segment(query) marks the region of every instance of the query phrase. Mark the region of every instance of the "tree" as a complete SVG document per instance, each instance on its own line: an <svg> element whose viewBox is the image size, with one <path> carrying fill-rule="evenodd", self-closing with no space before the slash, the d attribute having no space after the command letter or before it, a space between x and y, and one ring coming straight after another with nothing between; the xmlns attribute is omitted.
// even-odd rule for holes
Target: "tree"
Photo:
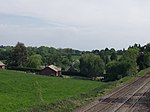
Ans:
<svg viewBox="0 0 150 112"><path fill-rule="evenodd" d="M62 57L61 64L62 69L65 70L65 68L71 65L71 63L69 59L65 57Z"/></svg>
<svg viewBox="0 0 150 112"><path fill-rule="evenodd" d="M146 46L146 52L150 52L150 44L149 42Z"/></svg>
<svg viewBox="0 0 150 112"><path fill-rule="evenodd" d="M142 53L138 56L137 61L137 65L139 66L139 70L142 70L146 68L145 63L144 59L145 61L144 57L145 59L145 55L146 54Z"/></svg>
<svg viewBox="0 0 150 112"><path fill-rule="evenodd" d="M83 74L85 76L92 77L96 77L101 75L102 73L103 75L104 70L104 66L105 66L103 61L98 55L90 54L85 54L81 56L80 61L80 70L81 74Z"/></svg>
<svg viewBox="0 0 150 112"><path fill-rule="evenodd" d="M110 54L113 54L111 53L116 52L114 48L111 48L110 50Z"/></svg>
<svg viewBox="0 0 150 112"><path fill-rule="evenodd" d="M146 52L144 56L144 63L146 67L146 68L150 67L150 52Z"/></svg>
<svg viewBox="0 0 150 112"><path fill-rule="evenodd" d="M48 57L48 61L47 59L48 63L49 64L53 64L59 66L61 66L62 62L62 57L60 53L58 52L53 52L53 54L49 54Z"/></svg>
<svg viewBox="0 0 150 112"><path fill-rule="evenodd" d="M36 55L32 55L29 57L27 67L34 68L40 68L42 62L41 57L41 55L35 54Z"/></svg>
<svg viewBox="0 0 150 112"><path fill-rule="evenodd" d="M94 50L91 52L98 55L99 54L99 50Z"/></svg>
<svg viewBox="0 0 150 112"><path fill-rule="evenodd" d="M42 62L43 65L48 64L48 63L49 54L52 54L50 52L50 48L48 47L42 46L37 49L37 53L35 54L40 54L42 56L42 60L43 64Z"/></svg>
<svg viewBox="0 0 150 112"><path fill-rule="evenodd" d="M105 50L101 50L99 56L100 54L100 56L106 65L109 61L109 58L107 52L108 52L108 48L107 47L105 52Z"/></svg>
<svg viewBox="0 0 150 112"><path fill-rule="evenodd" d="M138 68L137 63L137 59L139 55L139 50L140 52L139 48L134 48L130 47L123 55L119 61L115 61L109 62L106 66L106 70L107 76L104 77L108 80L116 80L129 75L133 75L133 74L137 73Z"/></svg>
<svg viewBox="0 0 150 112"><path fill-rule="evenodd" d="M123 54L122 59L125 59L136 60L137 57L139 56L140 52L139 53L140 49L138 48L130 48Z"/></svg>
<svg viewBox="0 0 150 112"><path fill-rule="evenodd" d="M14 65L17 67L25 67L27 62L27 50L24 44L19 42L18 42L14 49L13 56L14 61Z"/></svg>
<svg viewBox="0 0 150 112"><path fill-rule="evenodd" d="M117 70L120 70L119 66L119 62L115 61L113 61L109 62L106 66L106 73L108 73L104 76L105 78L105 80L112 80L110 81L114 80L118 79L119 72L118 74L119 71Z"/></svg>
<svg viewBox="0 0 150 112"><path fill-rule="evenodd" d="M126 76L130 73L128 72L132 72L130 70L131 66L132 66L130 62L125 62L127 61L122 62L116 61L111 61L113 62L109 62L106 66L106 72L108 76L106 78L106 76L104 77L108 80L116 80Z"/></svg>
<svg viewBox="0 0 150 112"><path fill-rule="evenodd" d="M111 61L116 60L117 60L117 56L116 52L113 52L110 57Z"/></svg>
<svg viewBox="0 0 150 112"><path fill-rule="evenodd" d="M127 72L127 75L132 75L136 73L137 73L138 70L137 59L140 53L139 51L141 50L138 48L129 48L123 55L120 60L120 62L129 64L130 66L130 67Z"/></svg>

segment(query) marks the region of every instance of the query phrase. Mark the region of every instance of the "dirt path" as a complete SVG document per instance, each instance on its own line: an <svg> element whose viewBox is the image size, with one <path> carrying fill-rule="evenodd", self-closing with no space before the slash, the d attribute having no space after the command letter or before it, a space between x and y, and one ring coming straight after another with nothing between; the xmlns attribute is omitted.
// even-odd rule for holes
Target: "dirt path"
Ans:
<svg viewBox="0 0 150 112"><path fill-rule="evenodd" d="M148 112L149 110L147 106L146 108L145 101L145 97L146 93L150 92L150 74L147 75L142 77L141 77L130 83L124 86L112 93L104 97L99 99L84 107L80 109L76 110L76 112Z"/></svg>

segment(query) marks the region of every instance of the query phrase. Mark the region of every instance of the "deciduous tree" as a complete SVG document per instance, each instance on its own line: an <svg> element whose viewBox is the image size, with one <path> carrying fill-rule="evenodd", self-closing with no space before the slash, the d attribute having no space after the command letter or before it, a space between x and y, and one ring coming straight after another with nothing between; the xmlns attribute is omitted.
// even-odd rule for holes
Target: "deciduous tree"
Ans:
<svg viewBox="0 0 150 112"><path fill-rule="evenodd" d="M14 53L13 57L14 61L14 65L18 67L25 67L27 62L27 50L24 44L19 42L18 42L16 46L15 45L14 50L13 55Z"/></svg>
<svg viewBox="0 0 150 112"><path fill-rule="evenodd" d="M102 59L101 60L100 56L92 54L85 54L81 56L80 61L80 70L81 74L82 74L89 77L94 77L102 75L104 71L104 63Z"/></svg>
<svg viewBox="0 0 150 112"><path fill-rule="evenodd" d="M27 67L34 68L40 68L42 62L41 57L41 55L35 54L36 55L32 55L29 57Z"/></svg>

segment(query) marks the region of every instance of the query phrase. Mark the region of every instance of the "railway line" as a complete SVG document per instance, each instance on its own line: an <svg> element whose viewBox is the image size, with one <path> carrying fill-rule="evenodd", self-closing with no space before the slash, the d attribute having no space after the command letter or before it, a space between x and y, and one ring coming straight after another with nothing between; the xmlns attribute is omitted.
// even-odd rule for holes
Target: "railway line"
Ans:
<svg viewBox="0 0 150 112"><path fill-rule="evenodd" d="M93 103L87 107L80 109L76 112L134 112L134 111L136 108L136 106L138 103L144 96L149 90L150 92L150 75L146 75L144 76L139 78L132 82L131 82L125 86L108 95L107 96L97 100L95 103Z"/></svg>

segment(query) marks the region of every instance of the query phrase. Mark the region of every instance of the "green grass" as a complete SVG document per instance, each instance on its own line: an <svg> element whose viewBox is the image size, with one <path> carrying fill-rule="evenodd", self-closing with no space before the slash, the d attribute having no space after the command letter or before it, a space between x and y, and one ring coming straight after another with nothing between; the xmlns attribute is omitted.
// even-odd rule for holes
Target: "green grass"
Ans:
<svg viewBox="0 0 150 112"><path fill-rule="evenodd" d="M115 88L125 84L133 80L139 76L143 75L149 72L150 72L150 68L143 70L137 74L133 76L128 76L121 79L117 81L111 82L103 82L89 81L70 79L65 79L54 77L50 77L38 76L19 72L11 71L0 71L0 112L12 112L18 110L21 112L70 112L77 108L78 108L110 92L115 89Z"/></svg>
<svg viewBox="0 0 150 112"><path fill-rule="evenodd" d="M139 76L146 74L148 72L150 72L150 68L143 70L137 74L133 76L128 76L121 79L117 81L112 82L102 83L97 87L92 90L89 91L73 97L68 98L64 100L59 101L54 103L50 103L44 104L36 105L28 109L24 109L24 112L70 112L77 108L78 108L89 103L90 102L91 102L96 99L112 91L118 87L119 87L133 80ZM21 112L23 111L22 109Z"/></svg>
<svg viewBox="0 0 150 112"><path fill-rule="evenodd" d="M22 72L11 71L5 70L0 70L0 112L11 112L23 109L24 108L28 108L36 105L43 104L50 104L60 100L68 98L73 96L77 96L82 93L85 93L89 91L93 88L97 87L103 83L91 81L78 80L72 79L66 79L55 77L38 76L38 75L27 74Z"/></svg>

